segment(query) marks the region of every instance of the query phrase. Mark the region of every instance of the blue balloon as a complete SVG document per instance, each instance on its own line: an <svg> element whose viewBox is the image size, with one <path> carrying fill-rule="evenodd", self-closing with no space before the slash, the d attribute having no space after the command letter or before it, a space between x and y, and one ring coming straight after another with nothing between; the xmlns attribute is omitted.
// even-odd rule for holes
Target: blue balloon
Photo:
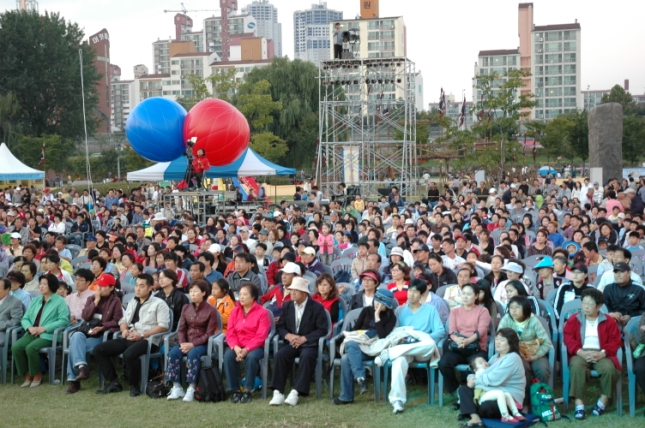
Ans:
<svg viewBox="0 0 645 428"><path fill-rule="evenodd" d="M126 124L126 135L134 151L148 160L158 162L170 162L182 156L187 148L183 139L183 130L184 122L187 112L180 104L172 100L160 97L146 99L135 107L128 117Z"/></svg>

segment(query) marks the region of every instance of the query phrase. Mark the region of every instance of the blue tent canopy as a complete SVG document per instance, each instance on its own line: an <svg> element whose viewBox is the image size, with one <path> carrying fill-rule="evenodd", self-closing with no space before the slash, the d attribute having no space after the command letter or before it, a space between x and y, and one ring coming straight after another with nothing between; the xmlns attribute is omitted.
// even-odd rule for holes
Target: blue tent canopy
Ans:
<svg viewBox="0 0 645 428"><path fill-rule="evenodd" d="M213 166L204 174L209 178L222 178L245 177L272 175L294 175L297 171L293 168L288 168L277 165L263 158L251 149L249 147L237 160L230 164L225 166ZM147 181L180 180L184 179L185 174L187 167L187 161L185 157L181 157L171 162L159 163L148 168L128 173L127 178L128 181Z"/></svg>

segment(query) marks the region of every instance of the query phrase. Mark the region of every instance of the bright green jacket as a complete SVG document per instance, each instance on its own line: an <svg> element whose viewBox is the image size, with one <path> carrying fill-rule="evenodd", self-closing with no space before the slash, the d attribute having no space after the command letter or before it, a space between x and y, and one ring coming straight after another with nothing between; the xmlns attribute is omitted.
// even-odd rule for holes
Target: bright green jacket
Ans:
<svg viewBox="0 0 645 428"><path fill-rule="evenodd" d="M46 332L42 333L39 337L46 340L53 340L53 333L57 328L66 327L70 321L70 312L65 299L57 294L52 294L44 307L40 320L40 326L46 328ZM34 325L35 320L43 303L43 296L41 295L33 299L26 313L21 320L22 327L26 330Z"/></svg>

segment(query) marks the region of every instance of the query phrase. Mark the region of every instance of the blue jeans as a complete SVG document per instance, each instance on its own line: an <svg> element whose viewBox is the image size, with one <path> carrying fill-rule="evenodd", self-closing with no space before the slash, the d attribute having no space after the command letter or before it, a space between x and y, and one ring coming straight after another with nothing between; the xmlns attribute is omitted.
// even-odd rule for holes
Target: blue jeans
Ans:
<svg viewBox="0 0 645 428"><path fill-rule="evenodd" d="M236 360L236 353L230 348L226 350L224 356L223 367L227 383L226 387L228 392L239 390L239 364ZM262 347L254 350L248 353L244 360L246 370L245 383L244 388L248 391L253 391L255 386L255 379L258 374L260 367L260 361L264 355L264 350Z"/></svg>
<svg viewBox="0 0 645 428"><path fill-rule="evenodd" d="M365 379L365 366L362 362L370 358L362 352L358 344L353 341L345 342L345 352L341 359L341 392L339 398L344 401L354 401L354 380L360 378Z"/></svg>
<svg viewBox="0 0 645 428"><path fill-rule="evenodd" d="M75 234L70 234L65 236L67 239L69 244L72 244L77 245L82 247L83 245L83 235L78 233L73 233Z"/></svg>
<svg viewBox="0 0 645 428"><path fill-rule="evenodd" d="M68 375L68 381L74 381L78 374L76 368L82 365L88 365L86 355L88 352L92 351L94 347L103 341L102 336L97 338L87 337L81 332L78 331L71 334L68 350L69 348L69 355L67 371Z"/></svg>
<svg viewBox="0 0 645 428"><path fill-rule="evenodd" d="M183 357L187 357L187 365L186 382L191 383L196 383L198 378L199 372L201 365L201 358L207 354L207 345L202 345L196 346L190 350L187 354L184 354L177 345L170 350L168 360L168 365L167 380L173 382L181 382L181 365Z"/></svg>

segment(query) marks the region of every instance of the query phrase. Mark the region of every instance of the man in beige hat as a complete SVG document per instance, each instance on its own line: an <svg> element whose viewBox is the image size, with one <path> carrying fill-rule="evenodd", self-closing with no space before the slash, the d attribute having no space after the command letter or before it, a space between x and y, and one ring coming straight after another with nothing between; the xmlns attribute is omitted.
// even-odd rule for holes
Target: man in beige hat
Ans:
<svg viewBox="0 0 645 428"><path fill-rule="evenodd" d="M279 337L287 343L274 355L274 372L271 387L274 391L272 399L269 404L273 406L281 405L285 403L293 406L297 406L299 395L309 395L311 379L315 371L318 355L318 341L326 336L329 326L328 317L323 306L309 297L309 281L303 278L295 277L288 289L292 300L283 303L283 312L276 327ZM293 388L285 400L284 393L287 379L292 371L292 367L296 358L299 358L299 366Z"/></svg>

